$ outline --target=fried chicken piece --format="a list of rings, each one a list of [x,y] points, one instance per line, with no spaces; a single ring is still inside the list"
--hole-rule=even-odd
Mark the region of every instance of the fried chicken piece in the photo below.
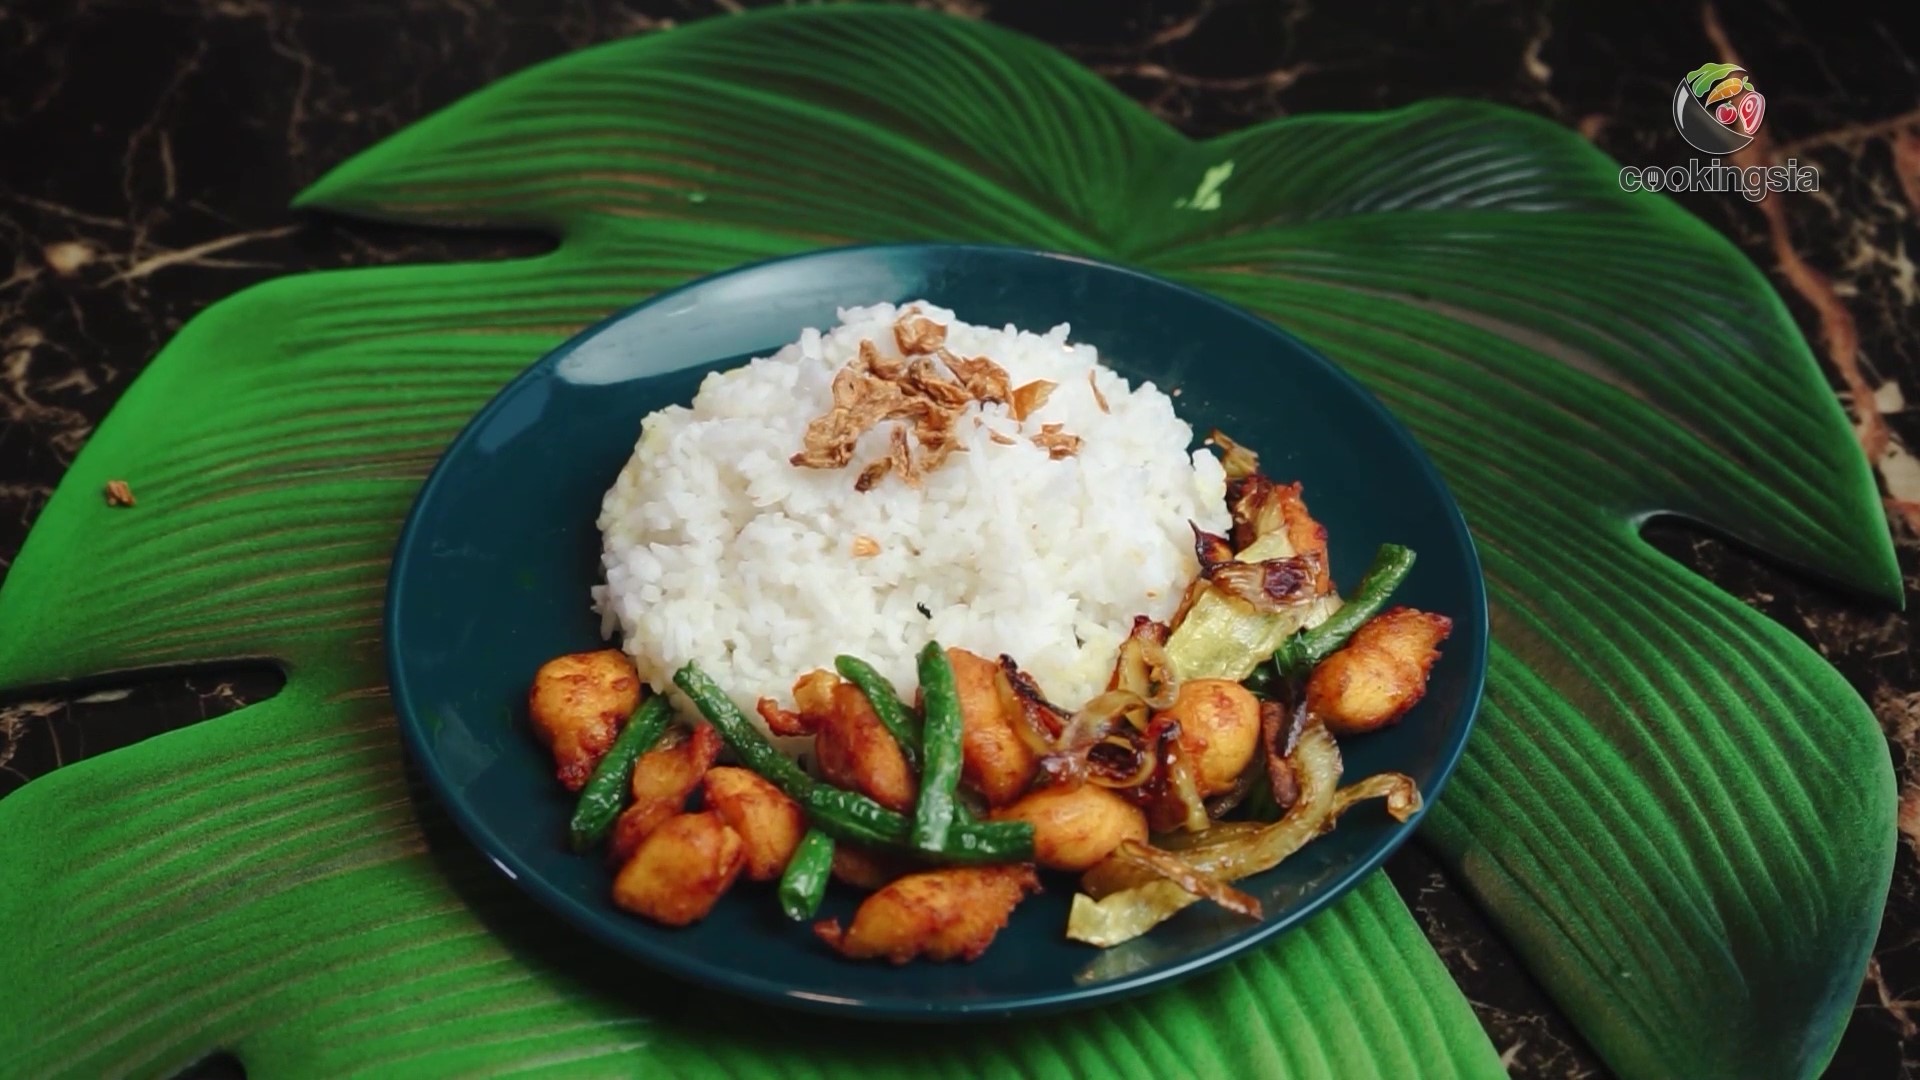
[[[844,883],[863,890],[877,890],[910,871],[914,867],[907,860],[872,849],[840,842],[833,851],[832,875]]]
[[[1174,705],[1160,715],[1170,715],[1180,723],[1179,744],[1193,763],[1202,796],[1211,796],[1230,792],[1251,764],[1259,744],[1261,728],[1259,700],[1236,681],[1220,679],[1196,679],[1180,684]]]
[[[822,920],[814,925],[815,934],[841,954],[854,959],[884,958],[898,965],[922,955],[934,960],[974,960],[983,953],[1006,922],[1015,906],[1029,893],[1039,890],[1039,882],[1031,865],[1011,865],[953,867],[912,874],[895,881],[868,897],[857,911],[849,928],[843,930],[837,920]]]
[[[808,727],[807,734],[812,734],[832,711],[834,689],[844,682],[835,672],[823,668],[814,670],[797,678],[790,689],[799,714]]]
[[[800,712],[781,708],[773,698],[761,697],[756,702],[756,711],[766,725],[770,733],[777,736],[794,737],[813,734],[813,729]]]
[[[622,908],[670,926],[685,926],[704,918],[738,876],[746,860],[742,838],[715,812],[673,816],[647,837],[615,877],[612,899]]]
[[[717,731],[708,724],[702,722],[685,738],[671,745],[661,746],[642,754],[636,761],[631,780],[632,803],[616,821],[608,844],[614,860],[625,861],[648,835],[669,819],[683,811],[688,800],[725,745]]]
[[[917,783],[894,737],[875,713],[862,691],[844,680],[832,688],[832,708],[821,721],[815,737],[815,755],[821,774],[833,784],[861,792],[893,811],[912,812],[917,794]]]
[[[796,709],[784,710],[772,698],[761,698],[756,705],[756,710],[774,735],[788,737],[813,735],[832,710],[832,690],[843,681],[838,675],[827,669],[816,669],[797,678],[790,689]]]
[[[529,714],[537,735],[553,754],[559,781],[571,791],[579,792],[640,702],[641,684],[631,660],[618,649],[562,655],[539,667],[529,691]]]
[[[708,770],[703,781],[705,803],[742,837],[747,877],[762,881],[777,879],[785,869],[806,830],[806,821],[800,806],[769,781],[750,770],[736,767],[715,767]]]
[[[1030,786],[1038,766],[1038,757],[1013,725],[1025,722],[1011,713],[999,689],[1000,664],[959,648],[946,650],[954,672],[958,699],[962,710],[962,778],[983,795],[990,806],[1002,806],[1017,800]]]
[[[995,821],[1025,821],[1034,827],[1034,861],[1047,868],[1078,873],[1094,867],[1127,840],[1147,841],[1149,829],[1145,811],[1110,789],[1088,782],[1076,786],[1062,785],[1039,788],[991,815]]]
[[[1320,570],[1316,585],[1316,594],[1324,595],[1332,588],[1332,577],[1327,559],[1328,551],[1327,529],[1312,517],[1302,496],[1303,485],[1296,482],[1275,489],[1289,542],[1298,556],[1317,559]]]
[[[1307,710],[1321,718],[1336,735],[1354,735],[1376,730],[1398,720],[1424,696],[1431,667],[1440,655],[1437,646],[1449,636],[1452,623],[1447,617],[1396,606],[1365,623],[1344,646],[1321,662],[1307,681]]]

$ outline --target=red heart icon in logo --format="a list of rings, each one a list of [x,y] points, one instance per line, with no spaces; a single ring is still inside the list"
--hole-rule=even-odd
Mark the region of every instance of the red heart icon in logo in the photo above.
[[[1757,92],[1748,92],[1739,99],[1737,108],[1741,131],[1750,137],[1759,129],[1765,110],[1765,98]]]
[[[1733,102],[1720,103],[1715,109],[1715,118],[1724,125],[1733,126],[1738,114]]]

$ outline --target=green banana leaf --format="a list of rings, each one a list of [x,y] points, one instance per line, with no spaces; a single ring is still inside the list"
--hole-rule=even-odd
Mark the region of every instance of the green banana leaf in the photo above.
[[[473,857],[407,784],[383,682],[378,621],[387,555],[412,494],[442,445],[501,382],[577,328],[648,293],[748,260],[852,241],[952,238],[1054,248],[1132,263],[1207,289],[1275,319],[1358,375],[1419,433],[1462,502],[1485,559],[1497,637],[1487,704],[1467,757],[1424,832],[1611,1067],[1624,1076],[1812,1076],[1830,1056],[1858,986],[1888,888],[1895,840],[1892,767],[1872,715],[1842,679],[1793,636],[1650,549],[1634,531],[1649,514],[1679,513],[1844,587],[1896,600],[1901,587],[1871,476],[1803,341],[1765,281],[1729,244],[1660,196],[1619,190],[1616,166],[1569,131],[1506,109],[1447,101],[1379,115],[1290,118],[1200,145],[1185,140],[1064,57],[1005,31],[908,9],[783,10],[711,22],[585,51],[502,81],[347,162],[300,198],[307,207],[423,223],[538,227],[561,238],[551,255],[508,262],[305,274],[246,290],[192,320],[135,384],[74,464],[0,590],[0,687],[211,659],[275,658],[290,674],[276,699],[46,776],[0,803],[1,1042],[22,1074],[157,1074],[228,1047],[258,1076],[535,1068],[680,1074],[701,1066],[736,1075],[936,1074],[1362,1076],[1498,1076],[1493,1050],[1398,898],[1379,876],[1281,942],[1186,987],[1070,1019],[931,1033],[759,1016],[589,955]],[[109,477],[132,481],[139,508],[109,511],[97,494]]]

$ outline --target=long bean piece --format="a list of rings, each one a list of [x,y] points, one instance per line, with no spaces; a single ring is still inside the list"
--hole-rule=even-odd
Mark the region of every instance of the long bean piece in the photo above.
[[[947,849],[949,830],[953,827],[961,762],[962,718],[953,668],[943,648],[936,642],[929,642],[919,654],[918,669],[924,717],[922,732],[925,767],[921,775],[912,836],[913,846],[921,851],[938,852]]]
[[[885,808],[866,796],[820,783],[775,749],[724,693],[696,664],[691,662],[674,674],[674,683],[688,696],[744,764],[781,788],[807,811],[811,824],[841,841],[912,850],[912,824],[907,817]],[[964,825],[949,830],[946,848],[934,853],[953,862],[1022,862],[1032,857],[1033,827],[1025,822],[989,822]]]
[[[792,920],[803,921],[812,917],[820,906],[830,875],[835,843],[832,836],[817,828],[809,828],[788,862],[778,885],[778,897],[784,913]]]
[[[842,655],[835,658],[835,667],[839,674],[857,687],[867,699],[875,714],[892,735],[898,745],[910,771],[918,775],[921,767],[921,742],[920,725],[898,695],[892,684],[868,663],[857,657]]]
[[[671,709],[664,695],[650,695],[616,738],[614,744],[602,758],[581,790],[569,829],[573,851],[585,853],[598,843],[619,815],[626,799],[635,762],[661,738],[671,717]]]
[[[836,658],[835,665],[841,675],[861,690],[882,722],[895,737],[910,770],[918,780],[921,770],[922,725],[911,709],[901,700],[892,684],[860,658],[844,655]],[[956,800],[953,821],[962,824],[972,824],[979,819],[964,803]]]
[[[1402,545],[1381,545],[1354,595],[1323,623],[1289,638],[1274,655],[1279,674],[1289,680],[1303,679],[1325,658],[1345,644],[1354,633],[1384,607],[1388,599],[1410,572],[1415,560],[1415,553]]]

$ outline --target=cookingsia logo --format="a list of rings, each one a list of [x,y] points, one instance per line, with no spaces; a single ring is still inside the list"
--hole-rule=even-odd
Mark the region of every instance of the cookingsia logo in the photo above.
[[[1680,134],[1692,147],[1711,155],[1733,154],[1752,145],[1766,114],[1766,99],[1755,87],[1751,74],[1740,66],[1725,62],[1701,65],[1681,79],[1672,97],[1672,117]],[[1622,190],[1685,193],[1737,192],[1751,202],[1759,202],[1770,192],[1818,192],[1818,171],[1791,158],[1781,165],[1724,166],[1717,155],[1704,163],[1695,157],[1685,166],[1623,166],[1619,179]]]
[[[1729,154],[1748,147],[1761,125],[1766,107],[1765,98],[1756,90],[1748,73],[1737,65],[1721,63],[1702,65],[1681,80],[1674,93],[1673,114],[1678,131],[1689,144],[1707,154]]]

